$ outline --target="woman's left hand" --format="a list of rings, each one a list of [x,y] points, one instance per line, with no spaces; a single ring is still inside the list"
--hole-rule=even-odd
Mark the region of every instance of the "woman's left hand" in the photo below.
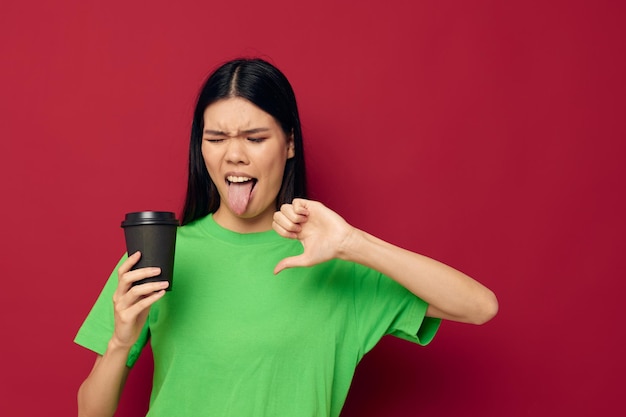
[[[274,270],[275,274],[287,268],[315,265],[341,256],[342,251],[355,229],[346,222],[342,217],[319,202],[302,199],[294,199],[292,204],[283,204],[280,210],[273,215],[273,227],[276,232],[285,238],[298,239],[304,247],[304,252],[298,256],[285,258],[278,263]]]
[[[276,274],[286,268],[315,265],[333,258],[337,258],[361,264],[377,271],[393,279],[429,304],[427,314],[429,316],[469,323],[481,324],[489,320],[497,313],[498,305],[497,298],[489,289],[461,272],[433,259],[398,247],[351,226],[340,216],[319,202],[301,199],[295,199],[292,204],[284,204],[279,212],[274,213],[273,228],[283,237],[297,239],[303,244],[304,251],[301,255],[282,259],[273,270]]]

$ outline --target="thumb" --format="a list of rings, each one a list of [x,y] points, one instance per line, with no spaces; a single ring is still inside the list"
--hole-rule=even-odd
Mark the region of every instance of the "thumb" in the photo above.
[[[299,267],[307,265],[306,258],[304,254],[296,256],[289,257],[282,259],[276,266],[274,270],[275,275],[287,268]]]

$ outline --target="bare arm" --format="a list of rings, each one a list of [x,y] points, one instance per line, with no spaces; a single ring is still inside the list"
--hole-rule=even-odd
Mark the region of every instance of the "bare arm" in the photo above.
[[[150,306],[164,295],[167,282],[158,282],[142,284],[132,287],[132,283],[141,279],[158,275],[161,271],[157,268],[144,268],[133,271],[129,269],[140,259],[140,253],[131,255],[119,268],[119,283],[113,298],[115,317],[115,330],[104,355],[98,356],[90,373],[78,390],[78,417],[109,417],[113,416],[117,408],[120,396],[130,370],[126,365],[128,355],[133,344],[137,341],[142,328],[146,321]]]
[[[116,348],[109,343],[107,350],[104,355],[98,355],[93,368],[86,380],[81,385],[78,392],[78,417],[99,416],[113,416],[117,408],[120,396],[130,370],[126,366],[126,361],[128,353],[125,349]]]
[[[285,205],[274,215],[274,229],[282,236],[301,240],[305,252],[300,256],[283,259],[277,266],[274,272],[279,273],[282,269],[297,266],[310,266],[334,258],[338,258],[359,263],[376,270],[392,278],[429,304],[427,315],[461,322],[481,324],[486,322],[497,314],[498,302],[493,292],[463,273],[440,262],[395,246],[351,226],[342,218],[319,202],[297,199],[291,204]]]
[[[461,272],[433,259],[400,248],[355,228],[348,239],[340,254],[341,258],[363,264],[393,278],[410,291],[429,303],[427,316],[475,324],[483,324],[495,316],[498,307],[496,297],[490,290]]]

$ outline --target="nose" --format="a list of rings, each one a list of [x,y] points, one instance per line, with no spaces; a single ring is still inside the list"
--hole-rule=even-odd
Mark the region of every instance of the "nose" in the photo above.
[[[226,161],[235,164],[248,164],[249,161],[247,155],[244,141],[239,138],[230,138],[227,142],[227,147],[226,151],[225,156]]]

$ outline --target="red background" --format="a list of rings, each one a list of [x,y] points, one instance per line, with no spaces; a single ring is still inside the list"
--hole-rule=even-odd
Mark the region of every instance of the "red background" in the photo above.
[[[90,369],[95,355],[71,343],[75,333],[124,247],[120,219],[126,211],[149,209],[180,211],[184,192],[187,143],[194,97],[206,74],[220,62],[241,55],[262,55],[278,65],[292,81],[301,109],[313,197],[331,206],[354,224],[395,243],[452,264],[490,286],[499,296],[501,311],[495,320],[481,327],[446,322],[435,340],[427,349],[386,338],[359,367],[343,416],[555,416],[624,415],[624,253],[626,243],[624,180],[626,176],[624,2],[614,1],[364,1],[349,3],[326,0],[313,2],[279,1],[64,1],[23,2],[3,0],[0,12],[0,156],[2,208],[2,251],[0,416],[75,415],[75,391]],[[146,408],[151,369],[150,356],[144,354],[128,383],[118,416],[137,415]]]

